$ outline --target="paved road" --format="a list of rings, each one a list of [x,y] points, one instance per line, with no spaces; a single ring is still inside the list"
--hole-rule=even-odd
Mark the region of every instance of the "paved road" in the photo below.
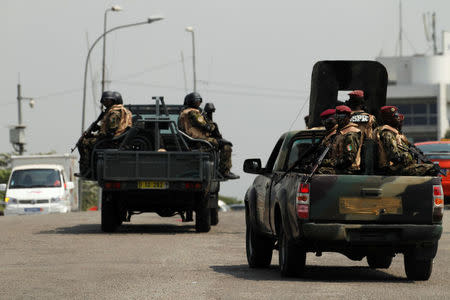
[[[446,210],[445,226],[431,278],[425,282],[410,282],[405,278],[402,255],[396,256],[390,269],[383,271],[369,269],[364,261],[354,262],[339,254],[325,253],[321,258],[308,253],[305,277],[298,279],[281,279],[277,268],[278,252],[275,250],[271,268],[258,270],[248,268],[245,253],[245,228],[243,211],[222,213],[220,224],[207,234],[196,234],[192,224],[181,223],[178,217],[162,218],[152,214],[136,215],[130,224],[122,226],[117,234],[100,233],[98,212],[73,213],[66,215],[0,217],[0,299],[54,298],[91,299],[147,299],[151,298],[178,299],[291,299],[297,298],[348,299],[450,299],[450,211]]]

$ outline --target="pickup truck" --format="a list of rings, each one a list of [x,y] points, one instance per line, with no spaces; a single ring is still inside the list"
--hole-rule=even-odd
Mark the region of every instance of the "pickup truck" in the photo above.
[[[106,232],[113,232],[125,221],[129,222],[132,215],[147,212],[155,212],[162,217],[170,217],[180,213],[183,221],[192,221],[192,215],[195,210],[195,228],[197,232],[209,232],[211,225],[218,224],[218,194],[220,187],[220,181],[224,180],[217,171],[218,161],[218,155],[207,141],[192,139],[177,128],[177,121],[182,105],[165,105],[163,97],[153,97],[157,104],[149,105],[130,105],[126,106],[133,113],[133,127],[120,136],[114,138],[116,147],[110,147],[111,141],[104,141],[97,144],[92,154],[93,177],[88,179],[97,181],[102,190],[101,225],[102,230]],[[202,151],[198,150],[198,145],[203,145]]]
[[[305,268],[306,252],[313,252],[319,256],[324,252],[338,252],[353,260],[361,260],[366,257],[370,268],[389,268],[395,254],[403,254],[407,278],[413,280],[428,280],[432,272],[433,260],[437,253],[438,241],[442,233],[443,193],[440,177],[398,176],[389,176],[373,173],[374,155],[368,151],[364,152],[365,169],[356,175],[332,175],[306,174],[294,167],[303,152],[318,142],[325,132],[322,128],[289,131],[282,135],[277,142],[264,168],[260,159],[247,159],[244,163],[244,171],[258,175],[245,194],[246,218],[246,250],[249,267],[267,267],[271,262],[273,250],[278,248],[281,276],[300,276]],[[382,64],[365,61],[323,61],[316,64],[313,71],[310,104],[310,127],[318,127],[320,112],[333,104],[339,90],[361,89],[367,91],[377,87],[386,91],[387,76]],[[386,99],[379,91],[368,94],[378,97],[366,99],[369,111],[374,112],[385,103]]]

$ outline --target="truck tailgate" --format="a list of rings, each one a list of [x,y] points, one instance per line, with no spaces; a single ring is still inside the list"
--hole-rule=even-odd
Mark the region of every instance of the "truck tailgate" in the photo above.
[[[129,181],[138,180],[155,180],[178,181],[201,181],[210,180],[214,175],[214,159],[211,153],[203,152],[172,152],[138,151],[123,151],[105,150],[102,155],[101,160],[103,160],[103,172],[102,176],[103,180],[125,180]]]
[[[359,223],[367,221],[371,223],[398,224],[412,223],[417,224],[432,224],[433,196],[433,185],[439,185],[441,180],[437,177],[391,176],[339,175],[317,175],[312,178],[310,200],[310,220],[317,222],[337,221],[345,223]]]

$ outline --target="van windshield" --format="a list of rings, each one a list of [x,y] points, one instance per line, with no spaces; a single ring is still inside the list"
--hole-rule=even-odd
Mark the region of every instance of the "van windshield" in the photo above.
[[[53,169],[25,169],[21,170],[17,170],[12,173],[10,182],[9,187],[10,189],[23,188],[35,188],[46,187],[50,188],[55,187],[61,187],[61,179],[60,175],[59,170]]]

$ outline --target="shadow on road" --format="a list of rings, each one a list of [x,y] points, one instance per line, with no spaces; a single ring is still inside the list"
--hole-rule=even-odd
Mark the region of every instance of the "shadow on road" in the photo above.
[[[249,265],[236,265],[232,266],[209,266],[216,272],[231,275],[237,278],[257,281],[266,280],[275,281],[273,280],[290,281],[302,281],[306,282],[311,281],[334,282],[399,282],[414,283],[405,278],[395,276],[380,270],[376,270],[361,266],[353,267],[329,266],[306,266],[302,277],[298,278],[282,278],[279,272],[278,266],[273,265],[268,268],[258,269],[252,269],[247,266]]]
[[[120,234],[124,233],[131,234],[135,233],[142,234],[165,234],[163,235],[172,234],[195,234],[195,225],[187,225],[159,224],[126,224],[119,227],[116,232],[111,234]],[[108,234],[103,232],[102,232],[99,224],[83,224],[70,227],[62,227],[52,230],[42,231],[38,234]]]

